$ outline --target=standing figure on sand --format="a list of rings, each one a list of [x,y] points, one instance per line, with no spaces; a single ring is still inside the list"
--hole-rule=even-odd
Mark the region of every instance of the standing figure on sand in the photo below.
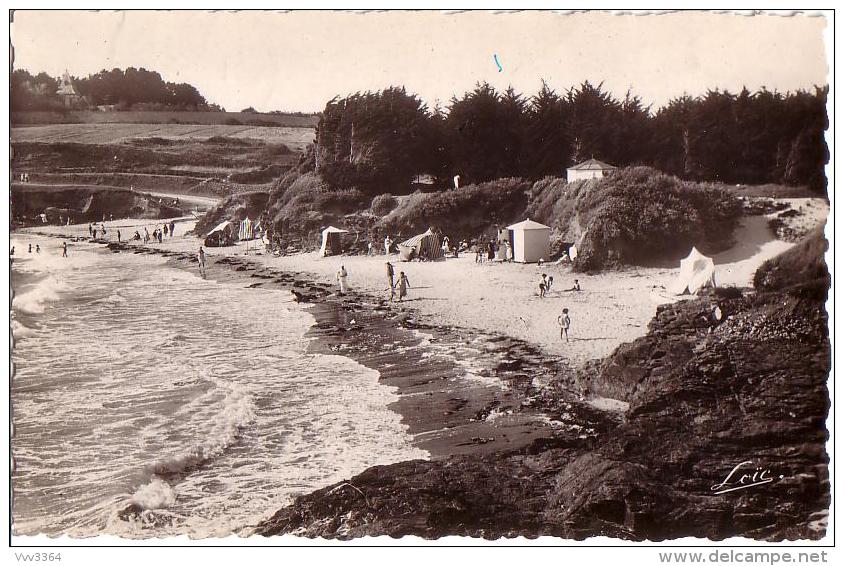
[[[541,280],[539,284],[539,297],[543,299],[546,295],[548,288],[547,274],[543,273],[541,276]]]
[[[401,270],[396,286],[398,289],[399,299],[397,300],[402,301],[407,294],[407,289],[410,288],[410,284],[406,274]]]
[[[340,269],[337,273],[337,278],[339,286],[339,295],[345,295],[347,291],[348,287],[347,280],[348,274],[343,264]]]
[[[394,300],[395,294],[394,267],[388,260],[386,263],[387,278],[390,292],[390,301]]]
[[[67,258],[68,257],[67,250],[67,242],[63,242],[62,247],[62,256],[63,258]]]
[[[571,321],[568,308],[563,308],[561,313],[558,317],[558,323],[560,327],[560,337],[561,341],[564,337],[566,342],[570,341],[569,340],[568,333],[570,327]]]
[[[206,277],[206,256],[203,248],[200,246],[198,254],[198,259],[200,275],[204,278]]]
[[[386,236],[384,241],[385,255],[390,255],[390,253],[393,243],[392,239],[388,236]]]

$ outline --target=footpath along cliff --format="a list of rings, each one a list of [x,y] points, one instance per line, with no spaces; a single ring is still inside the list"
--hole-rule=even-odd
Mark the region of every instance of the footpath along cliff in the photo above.
[[[824,535],[830,499],[826,420],[829,407],[827,384],[831,363],[825,300],[830,281],[822,257],[825,246],[821,233],[762,267],[757,275],[757,291],[710,294],[695,300],[660,307],[646,336],[618,348],[611,356],[575,373],[561,368],[552,389],[576,389],[625,401],[630,404],[619,425],[598,436],[544,438],[516,451],[453,456],[431,461],[413,461],[370,468],[358,476],[299,498],[255,528],[265,536],[288,533],[311,537],[341,538],[414,535],[427,538],[455,535],[491,538],[547,535],[578,539],[601,535],[639,540],[661,540],[689,536],[716,539],[739,536],[765,540],[817,539]],[[556,417],[553,403],[545,404],[550,418]]]

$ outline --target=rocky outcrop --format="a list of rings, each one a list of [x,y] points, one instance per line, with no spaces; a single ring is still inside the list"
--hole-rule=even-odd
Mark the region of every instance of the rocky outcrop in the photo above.
[[[46,214],[49,223],[56,224],[69,218],[75,223],[94,222],[110,218],[170,218],[184,215],[184,211],[179,207],[169,206],[162,198],[124,188],[114,187],[79,186],[60,186],[15,183],[11,184],[11,200],[12,216],[15,222],[26,224],[40,224],[39,214]]]
[[[368,535],[416,535],[429,538],[451,535],[483,537],[551,535],[578,539],[600,535],[641,540],[659,540],[689,536],[721,539],[735,535],[768,540],[821,538],[825,532],[830,493],[825,421],[830,404],[826,382],[831,366],[826,314],[819,299],[794,288],[755,296],[726,298],[714,296],[660,308],[646,336],[621,348],[576,383],[585,390],[623,398],[631,404],[622,423],[598,435],[573,436],[569,433],[541,439],[520,450],[483,455],[462,455],[429,462],[417,461],[373,468],[349,480],[302,497],[255,528],[263,535],[291,533],[312,537],[347,538]],[[545,406],[550,415],[565,410],[549,401]]]

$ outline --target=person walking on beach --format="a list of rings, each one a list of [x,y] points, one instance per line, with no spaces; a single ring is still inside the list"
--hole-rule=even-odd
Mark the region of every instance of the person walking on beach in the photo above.
[[[367,256],[373,256],[374,254],[374,247],[372,242],[368,240],[367,245]]]
[[[38,244],[36,244],[36,253],[39,254],[40,254],[40,245]]]
[[[32,245],[30,242],[28,249],[28,253],[32,253]]]
[[[88,226],[89,236],[93,236],[93,227],[91,222]]]
[[[98,230],[97,228],[93,228],[93,239],[97,239]]]
[[[62,256],[63,258],[67,258],[68,257],[67,252],[67,242],[63,242],[62,247]]]
[[[165,222],[164,226],[163,231],[164,229],[164,236],[167,236],[169,231],[168,223],[167,225]]]
[[[407,290],[410,286],[410,284],[406,274],[402,270],[399,275],[398,281],[396,285],[398,289],[399,299],[397,300],[402,301],[407,294]]]
[[[173,221],[171,221],[170,226],[170,236],[171,238],[175,236],[175,222]]]
[[[568,308],[563,308],[561,313],[558,317],[558,323],[560,327],[560,339],[566,338],[565,339],[567,343],[569,341],[568,334],[571,322],[568,312],[569,312]]]
[[[549,276],[546,285],[546,295],[550,294],[553,284],[553,276]]]
[[[159,230],[158,233],[158,242],[161,243],[162,243],[163,235],[162,230]]]
[[[143,240],[144,244],[148,243],[150,239],[150,235],[147,227],[144,227],[144,231],[145,231]]]
[[[119,229],[117,231],[117,238],[118,242],[121,242],[121,233]]]
[[[347,282],[348,274],[343,264],[340,269],[337,273],[337,278],[339,286],[339,295],[345,295],[347,291]]]
[[[390,291],[390,302],[395,298],[395,293],[394,268],[390,261],[386,262],[387,278]]]
[[[198,254],[198,259],[200,275],[205,279],[206,273],[206,256],[203,248],[200,246]]]
[[[384,243],[385,251],[385,255],[390,255],[390,251],[392,247],[393,243],[392,239],[391,239],[388,234],[385,238]]]

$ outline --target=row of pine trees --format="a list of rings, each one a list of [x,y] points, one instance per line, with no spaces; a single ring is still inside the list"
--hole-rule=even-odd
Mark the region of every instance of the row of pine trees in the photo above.
[[[481,182],[504,177],[538,178],[563,175],[567,167],[593,157],[617,166],[648,165],[686,179],[747,184],[776,183],[807,186],[821,193],[826,189],[823,167],[829,157],[823,134],[828,125],[826,111],[827,87],[786,94],[765,90],[734,93],[712,90],[699,97],[682,96],[656,111],[628,92],[621,100],[601,87],[585,82],[560,94],[544,83],[537,94],[527,97],[510,89],[500,93],[488,84],[481,84],[460,98],[453,98],[446,108],[428,108],[421,99],[400,87],[329,100],[318,124],[313,165],[331,185],[341,188],[356,187],[372,194],[401,191],[421,175],[433,175],[439,187],[449,186],[452,175],[459,174],[465,182]]]

